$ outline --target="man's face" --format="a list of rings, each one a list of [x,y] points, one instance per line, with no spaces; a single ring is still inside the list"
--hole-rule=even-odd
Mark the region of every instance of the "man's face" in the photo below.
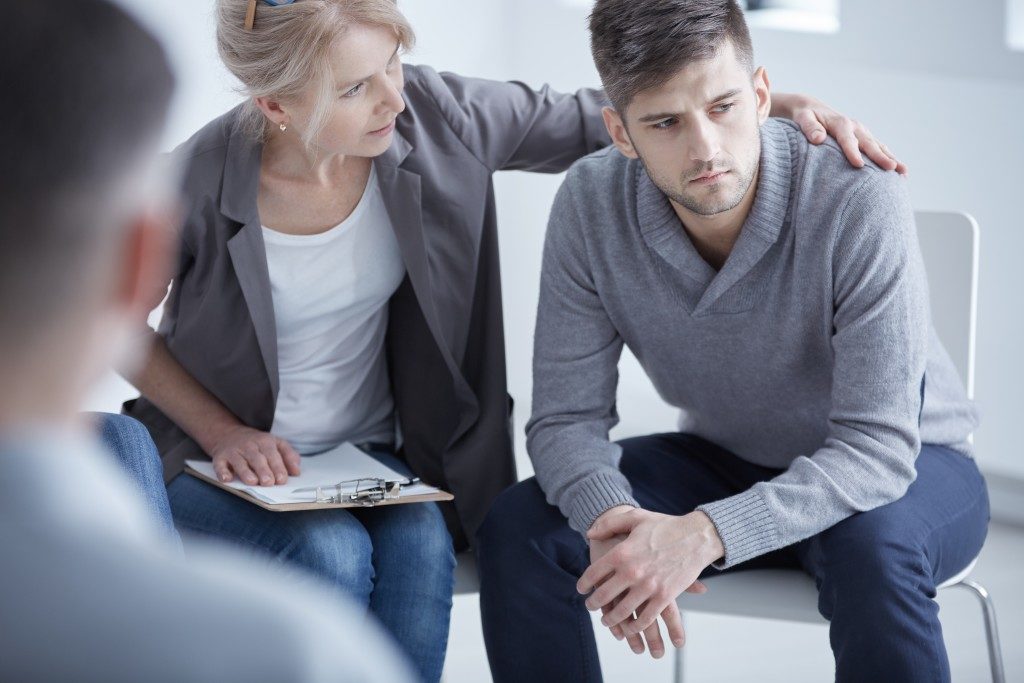
[[[761,68],[752,77],[748,68],[737,58],[731,42],[726,41],[715,57],[687,65],[666,83],[639,93],[627,107],[624,125],[614,112],[606,113],[606,119],[618,146],[628,156],[640,158],[655,185],[678,205],[699,216],[711,216],[736,208],[752,188],[760,157],[760,124],[767,118],[770,104],[767,80]],[[616,135],[616,118],[619,123]]]

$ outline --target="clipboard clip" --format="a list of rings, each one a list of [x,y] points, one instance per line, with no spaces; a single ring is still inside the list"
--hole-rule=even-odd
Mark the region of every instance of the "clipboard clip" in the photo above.
[[[333,504],[353,504],[365,507],[371,507],[382,502],[396,499],[400,497],[402,488],[420,483],[420,479],[415,477],[403,480],[388,480],[381,478],[363,478],[343,481],[338,483],[299,488],[292,491],[293,494],[314,493],[314,503]]]

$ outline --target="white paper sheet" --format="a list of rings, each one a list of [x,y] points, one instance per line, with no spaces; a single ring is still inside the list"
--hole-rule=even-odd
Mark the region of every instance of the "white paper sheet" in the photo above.
[[[294,493],[295,489],[320,486],[329,489],[339,482],[362,478],[382,478],[388,480],[405,480],[404,476],[376,460],[350,443],[344,443],[335,449],[313,456],[302,456],[299,476],[290,476],[286,484],[271,486],[252,486],[235,479],[225,485],[245,492],[269,504],[315,502],[315,492]],[[211,461],[188,460],[186,464],[198,472],[213,479],[218,479]],[[439,492],[437,488],[420,483],[402,489],[401,497]]]

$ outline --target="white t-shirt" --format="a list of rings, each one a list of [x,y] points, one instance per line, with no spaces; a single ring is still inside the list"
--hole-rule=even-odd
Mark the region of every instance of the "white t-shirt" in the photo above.
[[[336,227],[316,235],[288,235],[263,227],[276,323],[280,388],[271,433],[290,442],[302,454],[318,453],[344,442],[395,442],[394,408],[384,348],[389,300],[405,276],[400,250],[373,170],[363,195],[352,214]]]

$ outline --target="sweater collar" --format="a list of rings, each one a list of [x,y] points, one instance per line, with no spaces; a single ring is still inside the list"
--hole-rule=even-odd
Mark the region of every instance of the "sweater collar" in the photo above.
[[[794,146],[790,137],[800,132],[783,123],[769,119],[761,128],[761,159],[754,202],[731,254],[720,271],[715,271],[699,254],[683,228],[668,199],[651,180],[642,164],[636,161],[637,218],[642,237],[651,249],[683,275],[696,283],[697,287],[687,304],[694,315],[710,313],[716,301],[755,267],[777,241],[789,214],[790,194],[794,184],[792,179]]]

